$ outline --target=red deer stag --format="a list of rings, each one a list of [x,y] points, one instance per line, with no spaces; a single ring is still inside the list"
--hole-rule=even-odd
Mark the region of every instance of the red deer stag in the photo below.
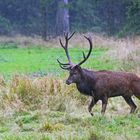
[[[139,99],[140,99],[140,78],[134,74],[133,73],[121,72],[117,72],[104,70],[96,71],[92,71],[82,68],[81,67],[81,66],[89,57],[92,51],[92,42],[91,38],[85,36],[85,37],[89,43],[90,48],[88,53],[86,56],[83,52],[83,60],[77,64],[76,65],[72,63],[68,52],[68,42],[74,34],[74,33],[69,36],[68,34],[69,33],[65,34],[65,44],[62,43],[61,39],[59,40],[62,47],[65,51],[68,61],[68,63],[62,63],[57,59],[58,62],[61,68],[69,71],[69,76],[67,80],[66,79],[66,84],[71,85],[69,84],[75,83],[79,92],[85,95],[91,96],[93,98],[92,99],[88,107],[88,110],[91,115],[93,115],[91,111],[92,111],[93,106],[100,100],[102,101],[102,108],[101,113],[104,114],[105,112],[108,101],[108,98],[118,96],[122,96],[126,102],[130,107],[131,108],[130,113],[134,113],[134,110],[135,112],[137,106],[136,106],[131,97],[134,95],[135,96]]]

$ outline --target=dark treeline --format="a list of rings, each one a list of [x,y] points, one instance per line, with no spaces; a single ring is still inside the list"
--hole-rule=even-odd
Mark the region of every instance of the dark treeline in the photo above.
[[[0,0],[0,35],[13,35],[17,34],[30,35],[41,35],[45,39],[59,35],[66,31],[68,32],[74,30],[80,32],[92,32],[103,33],[109,35],[117,35],[121,36],[130,35],[140,35],[140,0],[21,0],[23,1],[17,0]]]

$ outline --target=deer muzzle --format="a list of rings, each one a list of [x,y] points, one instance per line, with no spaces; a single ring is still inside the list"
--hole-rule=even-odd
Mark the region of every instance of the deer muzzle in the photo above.
[[[66,79],[66,84],[69,85],[73,82],[72,81],[68,79],[67,81]]]

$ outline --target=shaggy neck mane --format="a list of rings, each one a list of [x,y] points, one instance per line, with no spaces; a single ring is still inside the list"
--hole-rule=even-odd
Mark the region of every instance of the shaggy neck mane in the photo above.
[[[95,75],[94,75],[93,71],[85,70],[87,69],[82,69],[81,74],[81,80],[78,80],[80,81],[76,83],[76,85],[79,91],[84,94],[87,95],[92,95],[91,92],[93,89],[93,85],[91,85],[91,81],[93,84],[95,80],[93,79],[95,79]]]

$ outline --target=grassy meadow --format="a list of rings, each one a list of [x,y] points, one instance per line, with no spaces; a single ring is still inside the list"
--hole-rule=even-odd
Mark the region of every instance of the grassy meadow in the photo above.
[[[134,98],[138,108],[135,114],[131,115],[129,113],[130,108],[121,97],[113,98],[109,100],[109,101],[105,116],[100,115],[101,105],[100,101],[93,109],[94,115],[92,118],[87,110],[87,108],[90,98],[82,95],[77,91],[75,85],[68,86],[64,83],[68,75],[68,72],[60,69],[56,59],[58,58],[63,62],[67,62],[63,49],[59,46],[58,39],[47,42],[42,41],[41,39],[37,39],[22,37],[11,38],[1,37],[0,40],[0,140],[140,140],[140,101]],[[99,36],[93,36],[94,47],[91,55],[88,60],[82,67],[90,69],[99,70],[107,69],[105,70],[128,71],[133,72],[140,75],[140,42],[139,38],[132,40],[128,39],[120,40],[116,40],[112,38],[107,38]],[[78,36],[70,42],[70,54],[73,62],[78,63],[82,58],[82,51],[88,52],[88,45],[85,40]]]
[[[36,74],[42,75],[40,74],[48,75],[52,74],[53,75],[58,75],[63,76],[63,71],[61,71],[58,64],[57,59],[58,58],[63,62],[67,62],[67,61],[66,57],[62,48],[46,48],[42,46],[37,46],[33,47],[29,45],[28,48],[5,48],[7,49],[2,48],[6,45],[1,44],[0,47],[1,48],[0,51],[0,68],[1,66],[0,72],[1,74],[6,76],[10,76],[14,74],[31,74],[31,75],[35,74],[38,75]],[[117,66],[113,65],[114,62],[114,64],[119,63],[115,60],[109,61],[107,60],[102,60],[107,62],[106,63],[102,63],[101,59],[102,55],[104,55],[107,50],[108,49],[100,48],[95,48],[94,51],[89,60],[84,66],[85,66],[92,69],[94,68],[97,69],[103,68],[101,69],[113,69]],[[86,52],[84,53],[88,52],[88,49],[86,48],[82,48],[76,47],[74,48],[70,48],[70,54],[74,62],[77,63],[82,59],[82,51]]]

